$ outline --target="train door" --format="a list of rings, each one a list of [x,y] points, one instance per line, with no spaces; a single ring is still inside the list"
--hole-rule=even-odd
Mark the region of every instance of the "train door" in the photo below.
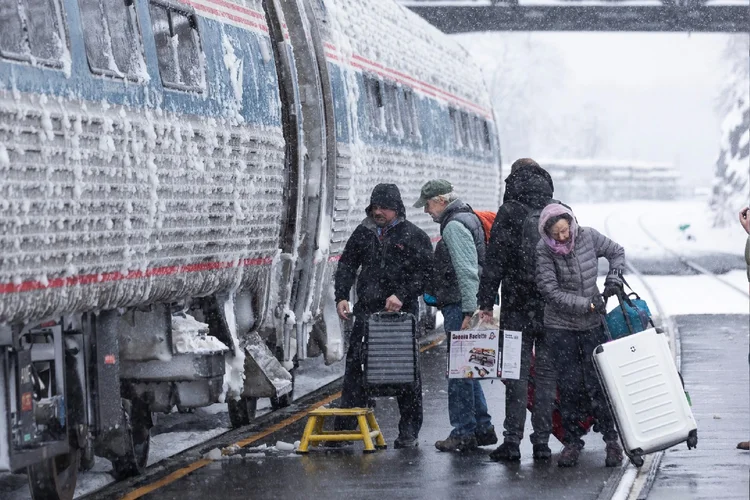
[[[333,210],[332,187],[335,174],[335,134],[332,93],[321,38],[308,0],[281,1],[277,0],[264,0],[269,28],[276,58],[281,96],[285,139],[287,143],[286,158],[287,175],[286,208],[281,233],[282,258],[278,268],[279,292],[276,315],[276,332],[284,332],[276,339],[283,349],[285,362],[291,362],[296,354],[301,359],[306,357],[307,337],[313,322],[312,310],[319,300],[322,277],[327,261],[330,222]]]

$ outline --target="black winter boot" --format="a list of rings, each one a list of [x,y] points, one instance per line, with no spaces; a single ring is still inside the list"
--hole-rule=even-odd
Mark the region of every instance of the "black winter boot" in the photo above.
[[[494,461],[499,461],[516,462],[521,460],[521,456],[519,444],[515,443],[511,443],[506,441],[497,448],[497,449],[490,453],[489,458]]]
[[[477,441],[478,446],[486,446],[495,444],[499,441],[495,431],[494,426],[491,426],[486,429],[482,431],[475,432],[475,436]]]
[[[571,443],[572,444],[566,444],[558,459],[558,467],[572,467],[577,465],[581,449],[580,445]]]
[[[545,461],[551,459],[551,450],[547,444],[535,444],[533,447],[533,459],[536,461]]]
[[[618,441],[610,441],[606,443],[606,454],[605,463],[606,467],[615,467],[621,464],[623,460],[623,450]]]
[[[400,434],[394,442],[394,449],[412,448],[416,448],[419,444],[418,439],[411,436],[406,435],[402,436]]]

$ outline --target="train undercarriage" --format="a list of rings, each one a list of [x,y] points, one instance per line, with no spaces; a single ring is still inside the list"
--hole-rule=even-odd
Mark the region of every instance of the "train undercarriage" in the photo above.
[[[33,325],[0,327],[0,386],[3,390],[0,400],[0,470],[27,472],[32,498],[38,500],[73,499],[78,471],[93,468],[95,455],[112,461],[112,474],[117,480],[137,475],[147,467],[153,414],[186,411],[226,400],[233,427],[247,425],[253,420],[258,398],[269,397],[276,408],[288,405],[292,395],[294,358],[285,363],[283,348],[272,335],[263,338],[257,331],[252,331],[253,311],[237,306],[234,298],[212,296],[184,304],[158,304],[139,309],[116,310],[51,318]]]

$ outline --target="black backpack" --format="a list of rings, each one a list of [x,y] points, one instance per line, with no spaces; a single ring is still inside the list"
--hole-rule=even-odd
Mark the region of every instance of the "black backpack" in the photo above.
[[[526,215],[523,221],[521,231],[521,238],[518,255],[518,266],[519,272],[518,277],[523,281],[529,284],[536,284],[536,248],[541,236],[538,229],[540,216],[543,209],[548,205],[554,203],[562,204],[559,200],[551,199],[545,204],[545,207],[537,208],[530,208],[519,202],[513,201],[524,208]]]

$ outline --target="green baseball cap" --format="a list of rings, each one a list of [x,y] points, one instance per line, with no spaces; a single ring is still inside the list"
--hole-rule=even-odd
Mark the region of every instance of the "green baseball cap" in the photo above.
[[[438,179],[436,180],[431,180],[424,184],[421,189],[420,197],[413,206],[416,208],[424,207],[429,199],[436,197],[434,196],[443,195],[452,192],[453,186],[446,180]]]

